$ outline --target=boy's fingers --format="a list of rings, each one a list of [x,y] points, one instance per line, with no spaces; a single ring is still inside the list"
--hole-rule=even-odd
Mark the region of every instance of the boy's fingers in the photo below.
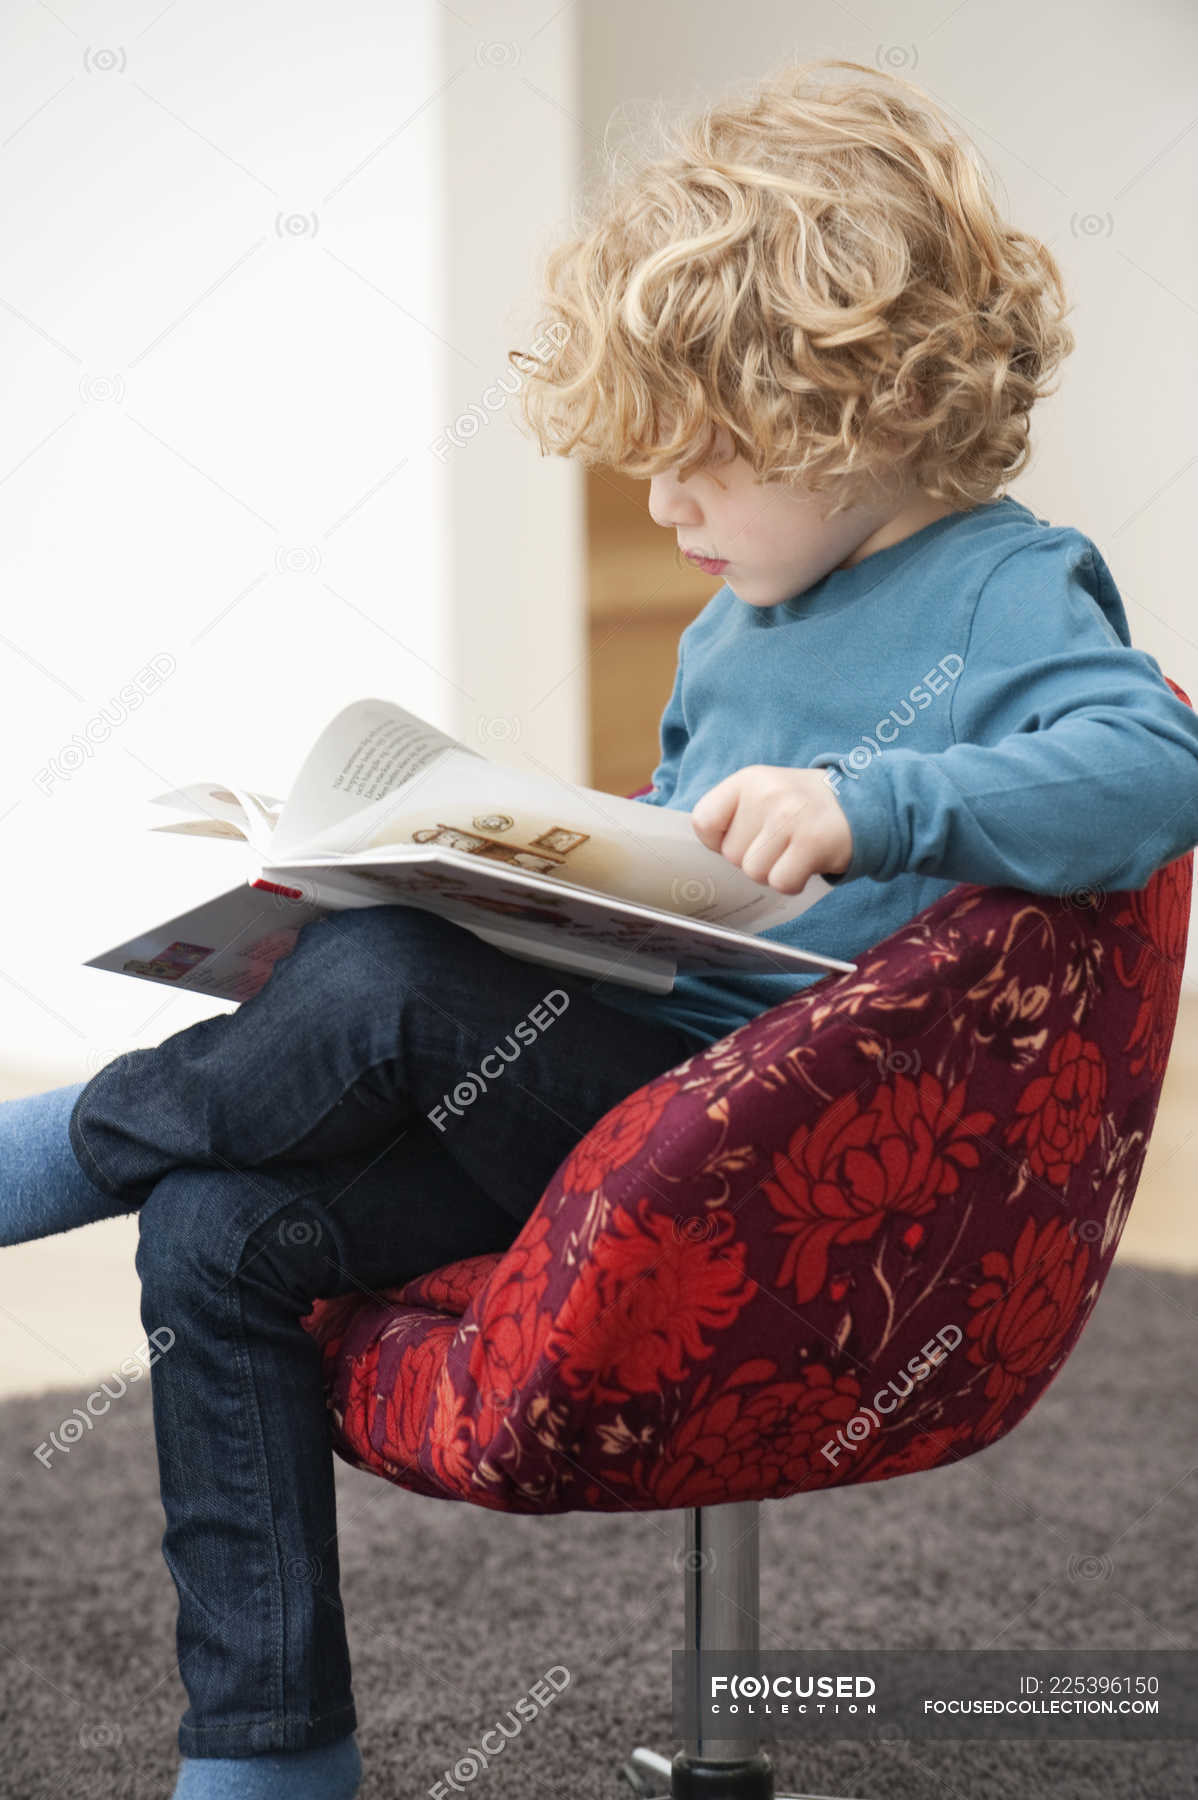
[[[752,875],[753,879],[763,879],[770,865],[786,847],[789,833],[770,823],[763,803],[743,794],[719,848],[723,856],[749,873],[745,867],[746,859],[754,855],[761,870],[760,876]]]
[[[765,883],[773,865],[789,850],[791,843],[791,834],[788,827],[766,824],[762,825],[749,839],[742,854],[736,858],[743,872],[755,881]],[[723,853],[728,854],[727,843]]]
[[[792,844],[788,850],[777,860],[769,871],[767,879],[768,885],[782,893],[795,894],[799,893],[815,871],[810,850],[804,847]]]
[[[736,812],[739,792],[738,776],[734,775],[726,778],[703,795],[692,811],[692,825],[700,839],[708,848],[719,850],[725,833]]]

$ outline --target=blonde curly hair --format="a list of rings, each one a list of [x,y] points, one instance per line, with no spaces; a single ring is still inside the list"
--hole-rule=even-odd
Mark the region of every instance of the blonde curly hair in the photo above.
[[[919,88],[854,61],[789,64],[743,97],[725,98],[682,123],[661,122],[662,145],[612,157],[600,186],[575,207],[572,236],[552,249],[544,267],[540,353],[507,352],[521,376],[520,407],[544,454],[573,455],[641,479],[675,468],[681,476],[709,461],[724,430],[761,480],[782,481],[831,498],[829,516],[896,474],[957,509],[993,498],[1029,459],[1029,411],[1074,343],[1058,264],[1042,242],[1003,223],[974,154]],[[845,84],[824,79],[834,69],[865,77]]]

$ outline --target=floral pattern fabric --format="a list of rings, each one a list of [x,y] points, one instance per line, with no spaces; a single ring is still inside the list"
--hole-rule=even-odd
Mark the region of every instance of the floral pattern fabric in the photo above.
[[[348,1462],[415,1491],[512,1512],[649,1510],[784,1497],[803,1490],[887,1479],[970,1456],[1015,1427],[1060,1371],[1094,1307],[1126,1222],[1152,1129],[1178,1008],[1194,855],[1159,868],[1142,891],[1056,896],[960,885],[861,957],[854,973],[830,974],[629,1095],[597,1122],[565,1160],[507,1251],[466,1259],[379,1293],[318,1300],[303,1322],[321,1349],[334,1450]]]

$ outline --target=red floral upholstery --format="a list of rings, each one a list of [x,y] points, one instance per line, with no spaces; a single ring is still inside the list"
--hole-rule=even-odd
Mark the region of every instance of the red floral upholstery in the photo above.
[[[650,1510],[780,1497],[805,1489],[884,1479],[968,1457],[1015,1427],[1059,1372],[1090,1315],[1114,1256],[1143,1164],[1175,1023],[1188,925],[1193,853],[1160,868],[1143,890],[1044,897],[1008,888],[957,887],[859,959],[856,973],[827,976],[636,1091],[600,1119],[564,1162],[508,1251],[457,1262],[372,1298],[356,1294],[318,1301],[303,1323],[321,1345],[335,1450],[347,1461],[415,1491],[513,1512]]]

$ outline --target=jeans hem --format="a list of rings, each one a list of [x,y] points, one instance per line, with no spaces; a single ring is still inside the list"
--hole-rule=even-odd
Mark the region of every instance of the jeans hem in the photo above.
[[[84,1140],[76,1118],[87,1088],[78,1096],[69,1116],[67,1126],[67,1134],[70,1148],[84,1175],[109,1198],[124,1199],[124,1188],[119,1185],[114,1185],[99,1167]]]
[[[180,1753],[191,1757],[239,1757],[273,1752],[315,1749],[340,1740],[355,1730],[358,1722],[353,1700],[315,1718],[277,1716],[249,1718],[223,1725],[199,1726],[179,1725],[177,1740]]]

